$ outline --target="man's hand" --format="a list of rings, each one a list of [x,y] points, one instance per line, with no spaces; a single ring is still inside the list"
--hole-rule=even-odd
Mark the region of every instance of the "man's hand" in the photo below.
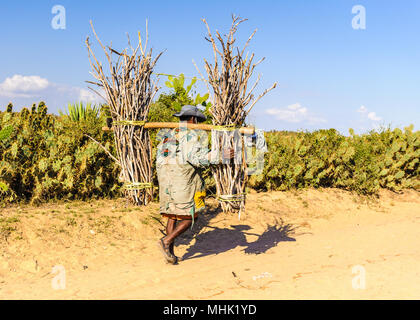
[[[222,159],[226,159],[230,160],[234,158],[235,152],[233,148],[229,148],[227,149],[223,149],[222,154]],[[216,150],[213,151],[208,153],[207,157],[209,162],[213,161],[212,160],[212,155],[214,155],[214,153],[212,153]]]
[[[232,148],[228,148],[230,149],[224,149],[223,152],[223,158],[226,159],[232,159],[234,158],[235,150]]]

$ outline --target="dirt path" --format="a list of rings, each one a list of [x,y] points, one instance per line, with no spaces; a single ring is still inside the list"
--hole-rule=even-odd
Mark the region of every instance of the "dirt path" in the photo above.
[[[5,250],[8,261],[0,275],[0,299],[420,299],[420,194],[411,190],[400,196],[383,190],[379,199],[370,201],[340,190],[307,190],[299,192],[275,192],[250,195],[246,213],[240,218],[211,211],[177,243],[176,253],[186,259],[175,266],[164,263],[155,243],[159,236],[159,221],[144,223],[147,212],[129,212],[110,227],[112,232],[92,230],[92,225],[78,221],[65,232],[58,233],[61,237],[49,241],[49,246],[35,235],[30,235],[31,228],[22,221],[16,230],[22,230],[18,239],[9,241]],[[53,290],[51,268],[57,264],[65,266],[66,289]],[[35,267],[22,258],[22,254],[35,261]],[[97,207],[108,207],[111,202],[102,202]],[[96,216],[104,211],[94,209]],[[37,215],[27,218],[33,222]]]

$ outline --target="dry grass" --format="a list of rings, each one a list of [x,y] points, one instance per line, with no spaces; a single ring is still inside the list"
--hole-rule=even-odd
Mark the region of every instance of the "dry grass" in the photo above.
[[[80,270],[85,266],[92,266],[118,260],[122,263],[132,261],[133,257],[140,256],[144,249],[151,246],[162,234],[165,222],[158,213],[158,203],[152,203],[145,207],[129,206],[124,198],[116,200],[98,200],[87,202],[80,201],[51,203],[35,207],[27,205],[13,205],[2,210],[0,214],[0,278],[27,277],[37,277],[50,271],[52,266],[62,263],[69,270]],[[404,202],[419,202],[419,192],[407,191],[403,194],[397,195],[389,191],[381,191],[379,198],[370,198],[358,196],[352,193],[336,189],[328,189],[320,190],[308,189],[299,191],[259,193],[251,191],[247,199],[246,209],[239,222],[237,215],[218,212],[216,201],[212,199],[208,201],[209,213],[197,221],[194,228],[183,235],[181,242],[187,246],[199,235],[213,228],[230,228],[234,225],[243,224],[250,226],[251,233],[261,234],[271,228],[283,227],[291,236],[310,233],[314,223],[331,219],[338,213],[361,214],[374,211],[386,213]]]

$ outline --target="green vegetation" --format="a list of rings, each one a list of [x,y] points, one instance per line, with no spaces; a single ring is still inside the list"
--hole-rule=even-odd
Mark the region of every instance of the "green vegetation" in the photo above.
[[[179,112],[184,104],[194,105],[203,107],[202,111],[206,115],[207,119],[205,123],[212,123],[211,117],[209,110],[212,104],[207,102],[209,95],[207,94],[201,96],[193,90],[194,86],[197,80],[195,77],[191,80],[190,84],[185,87],[185,76],[182,74],[177,77],[168,76],[168,80],[164,84],[170,89],[169,93],[160,95],[156,102],[152,104],[149,112],[148,121],[153,122],[176,122],[179,120],[172,114]]]
[[[68,104],[67,110],[68,114],[64,114],[61,110],[59,112],[60,116],[67,116],[73,121],[78,122],[83,121],[87,121],[91,119],[94,119],[99,117],[100,109],[100,107],[96,106],[92,106],[92,104],[88,102],[85,106],[81,101],[80,103],[70,104]]]
[[[0,131],[0,143],[4,140],[6,140],[11,134],[13,130],[13,128],[12,126],[8,126],[1,130]],[[4,193],[8,191],[8,189],[9,189],[7,184],[1,181],[0,182],[0,193]]]
[[[84,200],[92,198],[109,198],[120,196],[119,168],[99,145],[90,139],[88,135],[101,143],[114,155],[113,133],[100,129],[105,125],[107,114],[107,106],[101,106],[99,112],[76,118],[66,115],[56,116],[48,113],[45,104],[41,102],[38,106],[33,105],[30,111],[25,107],[19,112],[13,112],[13,105],[9,105],[5,112],[0,112],[0,203],[25,202],[39,203],[54,199]],[[408,188],[420,189],[420,169],[419,165],[420,151],[420,131],[414,131],[411,126],[404,129],[384,129],[378,132],[373,131],[362,135],[356,135],[351,129],[348,137],[341,135],[334,129],[311,132],[269,132],[265,133],[268,149],[264,159],[265,164],[262,174],[250,177],[248,186],[257,190],[286,190],[310,187],[333,187],[356,191],[362,194],[374,194],[380,187],[396,191]],[[172,115],[185,103],[193,104],[208,97],[191,97],[191,90],[194,81],[184,89],[184,78],[169,78],[168,86],[173,90],[169,93],[161,95],[153,106],[149,121],[175,121]],[[212,188],[214,184],[208,168],[204,173],[208,188]],[[157,185],[156,175],[153,183]],[[153,138],[153,147],[157,144]]]
[[[420,189],[420,170],[419,166],[420,150],[420,131],[413,132],[413,125],[403,131],[397,128],[393,130],[385,129],[378,132],[373,131],[367,134],[357,135],[350,128],[350,137],[341,136],[335,129],[315,131],[311,133],[301,132],[296,133],[282,132],[267,132],[266,137],[268,151],[265,156],[265,163],[263,173],[257,176],[251,176],[249,186],[256,189],[269,190],[287,190],[296,188],[315,187],[334,187],[357,191],[358,193],[367,194],[375,193],[380,188],[385,188],[396,191],[406,188]]]
[[[113,134],[100,130],[105,120],[102,116],[97,118],[80,118],[76,123],[68,116],[59,117],[47,113],[47,107],[41,102],[38,106],[33,105],[30,111],[25,107],[19,112],[13,112],[11,103],[5,112],[0,113],[0,128],[13,127],[13,131],[7,139],[0,143],[0,180],[8,185],[8,191],[0,194],[0,202],[25,201],[39,202],[51,199],[85,199],[99,197],[111,197],[117,195],[119,186],[117,179],[119,171],[117,166],[100,146],[87,137],[86,134],[102,142],[112,153],[113,149]]]

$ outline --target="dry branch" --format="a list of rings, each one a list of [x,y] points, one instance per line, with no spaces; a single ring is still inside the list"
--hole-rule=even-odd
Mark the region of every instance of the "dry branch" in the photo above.
[[[146,121],[152,100],[157,91],[157,83],[151,80],[153,69],[161,53],[152,60],[152,50],[147,51],[148,33],[146,21],[146,42],[143,47],[140,32],[138,34],[138,46],[134,49],[128,37],[130,52],[126,49],[119,51],[114,49],[110,46],[104,46],[97,34],[91,21],[92,30],[107,59],[109,70],[106,72],[94,53],[88,38],[86,40],[90,64],[92,69],[91,74],[97,80],[88,82],[101,88],[104,92],[105,99],[110,107],[110,111],[113,122],[122,121]],[[138,183],[152,183],[151,160],[151,145],[148,130],[141,126],[123,125],[114,126],[114,136],[118,160],[121,167],[121,177],[126,185]],[[129,188],[124,191],[130,202],[139,205],[148,203],[152,198],[154,191],[150,188],[139,189]]]
[[[208,79],[208,84],[212,89],[209,93],[212,104],[210,111],[213,117],[213,124],[219,126],[226,126],[243,127],[247,116],[253,107],[263,96],[276,87],[276,82],[268,89],[264,91],[255,99],[253,92],[259,82],[260,76],[249,90],[248,83],[252,76],[255,68],[264,58],[254,63],[254,54],[244,56],[245,51],[257,30],[253,32],[241,50],[235,46],[237,27],[246,20],[232,15],[232,24],[227,35],[223,38],[217,30],[213,36],[207,21],[203,19],[207,32],[206,40],[211,43],[214,59],[213,64],[204,59],[204,64]],[[239,133],[221,132],[212,136],[212,148],[233,148],[242,154],[241,161],[217,165],[212,167],[212,172],[215,179],[217,192],[223,211],[240,211],[245,206],[245,186],[247,178],[246,171],[246,165],[243,154],[243,141]]]

